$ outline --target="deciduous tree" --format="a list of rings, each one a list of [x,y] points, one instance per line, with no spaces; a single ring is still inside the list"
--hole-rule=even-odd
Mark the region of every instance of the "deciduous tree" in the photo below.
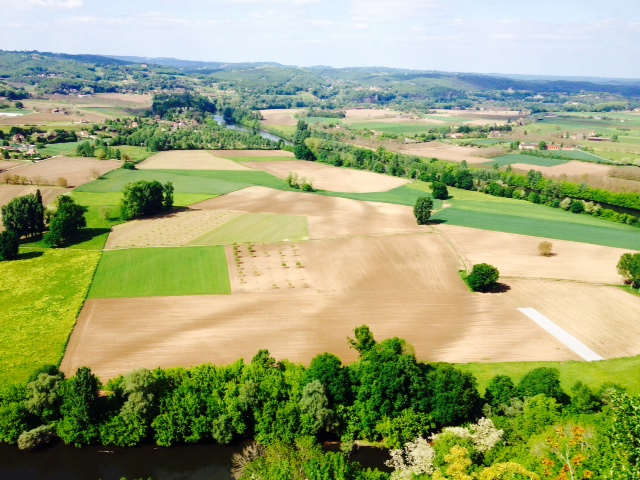
[[[426,225],[431,217],[431,213],[433,209],[433,199],[430,197],[422,197],[418,198],[414,207],[414,215],[419,225]]]

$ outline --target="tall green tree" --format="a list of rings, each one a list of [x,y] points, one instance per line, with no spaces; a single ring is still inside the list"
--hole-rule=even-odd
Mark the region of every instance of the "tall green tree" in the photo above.
[[[499,278],[499,272],[497,268],[491,265],[484,263],[474,265],[470,274],[468,275],[466,280],[471,290],[478,292],[485,292],[490,290],[496,286]]]
[[[64,245],[75,238],[82,228],[86,227],[85,213],[87,212],[87,208],[77,204],[70,196],[65,195],[58,197],[56,203],[56,210],[49,224],[49,231],[44,237],[44,241],[47,245],[54,246]]]
[[[164,210],[169,210],[173,205],[173,187],[170,181],[163,186],[158,180],[148,181],[142,180],[137,182],[126,184],[123,193],[123,198],[121,202],[121,212],[123,220],[128,220],[142,216],[157,214]]]
[[[419,225],[426,225],[431,217],[431,213],[433,209],[433,199],[430,197],[419,197],[416,201],[414,208],[414,215]]]
[[[58,434],[65,443],[79,447],[92,444],[99,438],[100,410],[100,401],[99,392],[101,384],[98,378],[87,367],[78,369],[75,376],[65,382],[62,391],[62,403],[60,409],[62,417],[56,428]]]
[[[17,258],[19,251],[19,239],[17,234],[13,231],[7,230],[7,231],[0,233],[0,261],[8,261]]]
[[[39,189],[35,194],[30,194],[13,199],[6,205],[2,207],[2,218],[5,229],[13,232],[19,237],[40,235],[44,230],[44,214],[45,210],[42,201],[42,197]]]

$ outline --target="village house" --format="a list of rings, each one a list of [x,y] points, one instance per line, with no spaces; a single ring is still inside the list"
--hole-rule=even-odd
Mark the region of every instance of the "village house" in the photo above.
[[[547,144],[547,148],[545,149],[553,151],[558,151],[562,149],[560,145],[554,144]]]
[[[539,147],[539,143],[533,142],[521,142],[519,146],[520,151],[521,150],[537,150]]]
[[[449,135],[449,137],[453,139],[460,139],[464,138],[464,134],[462,133],[454,133]]]

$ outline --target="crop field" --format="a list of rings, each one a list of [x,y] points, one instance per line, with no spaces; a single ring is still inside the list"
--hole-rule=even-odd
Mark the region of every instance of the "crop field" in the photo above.
[[[246,163],[244,164],[258,170],[264,171],[279,178],[284,179],[292,172],[297,174],[299,178],[304,177],[308,180],[312,180],[314,188],[327,191],[360,193],[371,192],[384,192],[408,183],[408,180],[372,172],[342,168],[320,163],[305,161],[296,161],[295,163],[286,162]]]
[[[27,164],[27,162],[23,161],[10,161],[0,160],[0,173],[8,169],[9,169],[23,165]]]
[[[558,209],[533,204],[525,201],[495,197],[481,193],[449,188],[451,198],[447,202],[452,206],[436,213],[432,218],[450,225],[540,237],[636,250],[640,248],[640,240],[638,228],[594,218],[588,215],[578,215]]]
[[[290,152],[282,150],[212,150],[211,153],[216,156],[223,158],[235,160],[249,158],[272,158],[280,160],[287,159],[295,160],[294,154]]]
[[[108,251],[103,254],[87,298],[121,298],[166,296],[228,294],[230,290],[229,280],[224,247],[185,247],[181,248],[157,248]]]
[[[188,209],[166,215],[144,218],[131,221],[113,228],[106,245],[106,250],[135,248],[138,247],[156,247],[183,246],[236,218],[241,214],[237,212],[197,210]],[[203,242],[197,245],[217,245]]]
[[[0,263],[0,327],[2,331],[0,338],[0,379],[3,383],[24,382],[38,369],[46,365],[59,363],[64,353],[67,341],[74,325],[100,257],[100,252],[64,250],[23,250],[18,260]]]
[[[424,133],[428,133],[430,125],[426,123],[416,123],[407,121],[407,123],[393,123],[377,122],[355,123],[348,123],[349,127],[355,129],[364,129],[400,135],[412,135]]]
[[[546,176],[553,177],[558,177],[562,175],[573,176],[581,176],[585,175],[596,176],[607,176],[611,171],[611,166],[583,162],[573,160],[575,161],[564,162],[558,165],[546,167],[544,166],[538,166],[534,169],[541,172]],[[511,164],[513,170],[522,170],[527,171],[531,169],[530,164],[520,163]]]
[[[580,160],[596,162],[606,162],[606,159],[604,159],[588,152],[579,150],[564,150],[558,151],[546,150],[538,151],[539,154],[544,155],[550,156],[552,155],[557,156],[561,156],[568,159],[575,160]]]
[[[629,250],[582,243],[553,240],[553,255],[549,257],[539,256],[538,245],[544,238],[460,227],[445,223],[435,226],[471,264],[488,263],[497,267],[502,277],[560,279],[599,284],[615,284],[621,282],[621,277],[617,272],[616,265],[621,255]]]
[[[104,176],[97,181],[81,187],[78,191],[97,193],[110,193],[121,192],[126,184],[142,180],[150,181],[156,180],[162,183],[172,182],[176,193],[182,193],[216,195],[224,194],[255,185],[261,185],[278,189],[287,189],[285,182],[264,172],[250,171],[166,170],[131,170],[119,169]]]
[[[73,157],[58,157],[41,161],[11,170],[8,174],[16,175],[28,178],[31,182],[41,185],[55,185],[58,179],[62,178],[66,180],[69,187],[76,187],[91,182],[102,175],[113,170],[118,169],[121,165],[121,161],[111,160],[99,160],[91,158]]]
[[[310,239],[329,238],[357,235],[374,235],[423,232],[428,231],[428,227],[417,225],[413,213],[413,208],[408,206],[358,201],[344,198],[329,197],[307,193],[278,191],[262,187],[252,187],[244,190],[235,192],[194,205],[195,209],[234,210],[249,213],[261,213],[300,216],[307,216],[309,236]]]
[[[436,158],[442,160],[457,162],[465,161],[470,164],[481,164],[490,161],[491,152],[487,148],[465,147],[436,142],[430,142],[419,144],[410,144],[404,145],[398,148],[399,153],[427,158]]]
[[[316,194],[344,198],[369,202],[378,202],[403,205],[408,206],[414,206],[418,198],[432,195],[430,190],[418,188],[416,184],[421,182],[413,182],[384,192],[362,193],[336,192],[320,191]],[[442,207],[442,201],[434,198],[434,208],[437,210]]]
[[[174,151],[162,152],[152,156],[143,162],[137,165],[136,168],[142,170],[229,170],[248,171],[250,169],[230,160],[214,155],[208,151],[200,150],[201,151]]]
[[[543,158],[530,155],[509,154],[497,157],[490,160],[492,163],[496,163],[501,167],[514,164],[523,164],[535,166],[551,167],[567,163],[567,160],[563,160],[550,158]]]
[[[235,216],[228,221],[189,242],[190,245],[222,245],[234,243],[266,243],[301,240],[308,238],[308,231],[307,218],[303,216],[264,214],[242,214]],[[211,213],[217,211],[207,211]]]

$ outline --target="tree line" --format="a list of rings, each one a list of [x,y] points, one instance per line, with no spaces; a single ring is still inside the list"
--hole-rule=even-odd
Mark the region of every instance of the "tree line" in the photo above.
[[[342,454],[324,455],[314,446],[318,440],[339,439],[347,452],[357,440],[381,441],[405,460],[396,464],[392,478],[411,478],[411,445],[428,438],[435,447],[428,469],[413,471],[418,475],[431,475],[440,467],[444,473],[450,464],[453,447],[467,449],[454,451],[471,469],[480,471],[511,460],[542,477],[546,468],[556,474],[562,471],[562,459],[546,447],[545,435],[555,436],[558,442],[568,440],[564,432],[578,426],[584,438],[580,468],[602,478],[614,466],[638,473],[639,440],[625,435],[625,428],[640,425],[639,398],[627,396],[622,388],[609,383],[596,390],[577,381],[569,396],[561,387],[558,370],[550,368],[534,368],[517,383],[504,374],[495,376],[482,397],[473,374],[448,364],[418,362],[406,342],[395,337],[378,343],[368,327],[360,326],[348,341],[358,352],[359,360],[348,366],[329,352],[316,356],[307,367],[284,360],[278,362],[265,350],[260,350],[248,364],[241,360],[227,366],[203,365],[188,369],[139,369],[102,383],[88,368],[81,368],[69,379],[54,367],[43,368],[24,385],[4,385],[0,391],[0,440],[28,450],[58,437],[65,443],[79,447],[96,444],[130,446],[151,442],[164,446],[214,441],[223,445],[253,438],[260,446],[261,454],[238,459],[242,466],[238,479],[248,472],[271,471],[277,458],[283,470],[298,462],[301,469],[343,471],[343,476],[321,476],[308,478],[388,478],[387,474],[366,471],[350,464]],[[488,435],[496,438],[487,446]]]

